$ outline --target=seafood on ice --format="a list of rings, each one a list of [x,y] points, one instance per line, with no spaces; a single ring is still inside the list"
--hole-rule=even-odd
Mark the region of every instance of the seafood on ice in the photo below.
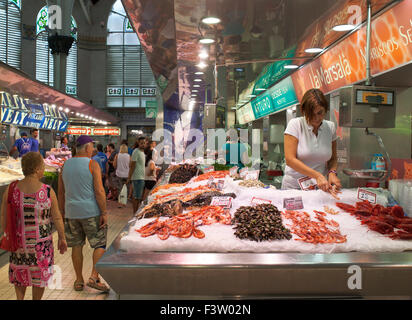
[[[142,227],[135,230],[140,233],[141,237],[148,237],[156,234],[161,240],[165,240],[169,238],[169,236],[174,236],[180,238],[188,238],[192,236],[201,239],[205,237],[205,233],[197,227],[204,225],[209,225],[214,223],[231,224],[231,216],[228,210],[224,210],[223,208],[215,206],[207,206],[200,209],[181,214],[160,222],[159,218],[158,218]]]
[[[292,222],[292,225],[287,225],[290,229],[292,233],[300,238],[294,240],[315,244],[338,243],[343,243],[347,241],[346,235],[340,234],[339,225],[335,220],[326,218],[326,213],[314,210],[314,212],[318,221],[312,220],[310,214],[306,212],[287,210],[281,215]]]

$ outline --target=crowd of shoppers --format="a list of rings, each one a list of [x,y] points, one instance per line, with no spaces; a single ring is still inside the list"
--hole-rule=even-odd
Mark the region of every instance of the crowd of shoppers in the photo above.
[[[142,201],[144,201],[156,183],[158,170],[155,164],[157,153],[155,149],[156,143],[142,137],[138,138],[133,148],[129,148],[126,140],[122,141],[117,153],[115,144],[109,143],[105,149],[101,143],[94,146],[93,140],[87,136],[79,136],[73,149],[73,157],[66,161],[59,176],[58,198],[51,187],[41,183],[44,173],[44,160],[40,153],[35,151],[34,139],[37,132],[32,132],[32,138],[27,139],[27,135],[23,134],[21,140],[16,143],[14,152],[18,150],[22,160],[22,168],[25,178],[18,182],[13,182],[4,193],[1,208],[0,243],[3,248],[12,242],[14,250],[10,250],[9,280],[15,287],[17,299],[23,300],[27,286],[33,286],[33,299],[40,300],[53,274],[54,254],[52,231],[53,222],[58,234],[58,251],[63,255],[70,246],[73,266],[76,279],[73,284],[73,290],[82,291],[85,285],[103,292],[109,292],[109,287],[101,281],[95,265],[106,251],[107,239],[107,213],[106,201],[110,199],[115,200],[125,184],[132,194],[133,214],[137,211]],[[83,277],[83,248],[87,239],[93,250],[93,267],[86,283]],[[62,139],[61,143],[67,145],[67,141]]]

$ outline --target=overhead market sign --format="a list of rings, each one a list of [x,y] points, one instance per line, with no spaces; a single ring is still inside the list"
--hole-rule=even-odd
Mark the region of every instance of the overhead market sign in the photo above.
[[[33,128],[59,131],[63,132],[66,131],[68,123],[68,118],[66,114],[55,107],[54,108],[45,104],[31,104],[28,99],[24,99],[17,95],[13,95],[13,96],[6,92],[0,92],[1,123]]]
[[[107,96],[156,96],[156,88],[148,88],[128,87],[125,88],[121,87],[108,87],[107,90]]]
[[[274,86],[269,89],[263,94],[252,100],[251,105],[254,113],[255,119],[258,119],[273,113],[278,112],[287,108],[288,107],[298,103],[298,101],[293,84],[291,77],[287,77]]]
[[[79,127],[69,126],[67,129],[67,134],[74,135],[80,135],[99,136],[103,136],[107,135],[114,136],[120,136],[121,134],[121,129],[116,127],[104,128],[84,127]]]

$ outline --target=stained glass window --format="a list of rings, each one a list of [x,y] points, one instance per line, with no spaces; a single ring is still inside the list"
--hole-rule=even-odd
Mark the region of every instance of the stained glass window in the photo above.
[[[1,61],[15,68],[21,69],[21,0],[0,0],[0,61]]]
[[[36,43],[36,79],[45,83],[53,87],[53,76],[54,72],[53,65],[53,57],[50,51],[47,40],[48,36],[48,7],[44,6],[38,13],[36,21],[36,32],[37,36]],[[72,95],[77,95],[77,43],[74,41],[67,57],[66,76],[66,93]],[[77,24],[72,15],[71,20],[71,34],[77,41]]]
[[[108,18],[107,29],[108,29],[107,44],[107,69],[106,80],[107,90],[106,96],[107,106],[112,108],[117,107],[145,107],[145,103],[147,99],[155,100],[156,84],[151,68],[147,60],[138,38],[128,18],[120,0],[117,0],[114,4]]]

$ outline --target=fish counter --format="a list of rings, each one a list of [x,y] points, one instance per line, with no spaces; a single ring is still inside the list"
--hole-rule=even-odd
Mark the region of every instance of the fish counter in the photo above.
[[[96,266],[98,270],[120,298],[153,298],[170,299],[235,297],[240,298],[284,297],[376,297],[385,295],[412,297],[412,290],[405,280],[412,275],[412,236],[412,220],[403,214],[402,208],[391,203],[388,190],[375,189],[376,203],[358,200],[358,190],[343,190],[338,201],[322,191],[277,190],[247,176],[242,179],[228,171],[213,171],[205,173],[191,169],[190,174],[183,175],[179,166],[179,180],[174,174],[176,167],[165,174],[132,220],[125,227]]]

